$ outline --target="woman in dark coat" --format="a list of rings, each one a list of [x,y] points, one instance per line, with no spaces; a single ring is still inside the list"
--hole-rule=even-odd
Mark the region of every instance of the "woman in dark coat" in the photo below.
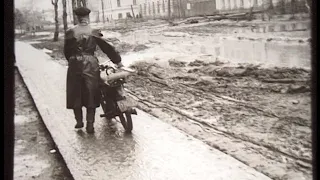
[[[100,105],[99,78],[100,78],[99,65],[98,59],[93,55],[98,46],[109,57],[111,61],[121,67],[121,58],[117,51],[112,46],[102,39],[102,35],[99,31],[92,29],[89,25],[89,16],[90,10],[84,7],[82,7],[75,10],[79,23],[77,26],[67,31],[65,37],[64,52],[65,56],[68,61],[67,84],[67,109],[73,109],[74,111],[76,122],[75,128],[81,128],[84,126],[83,119],[82,107],[86,107],[87,111],[86,117],[87,123],[86,129],[89,134],[94,132],[95,111]]]

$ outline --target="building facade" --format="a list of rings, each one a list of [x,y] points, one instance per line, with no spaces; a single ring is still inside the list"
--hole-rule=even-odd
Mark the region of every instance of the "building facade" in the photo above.
[[[133,16],[137,16],[139,13],[139,8],[137,0],[99,0],[94,3],[94,9],[91,14],[91,16],[92,20],[99,19],[101,22],[103,19],[103,13],[104,15],[105,21],[118,20],[120,19],[133,18]]]
[[[196,16],[211,15],[227,12],[247,12],[252,6],[254,10],[260,10],[264,9],[269,6],[271,0],[91,0],[92,7],[91,20],[95,21],[98,18],[101,23],[102,19],[103,19],[102,6],[103,3],[105,20],[113,20],[124,19],[139,14],[144,18],[149,18],[153,19],[160,18],[167,19],[169,14],[169,1],[171,11],[170,16],[174,18],[184,18]],[[290,0],[272,0],[273,6],[279,9],[280,6],[285,7],[280,3],[285,4],[287,11],[291,9]],[[306,6],[303,4],[304,0],[295,0],[296,4],[301,8],[300,6]]]
[[[174,13],[174,0],[139,0],[139,11],[144,18],[167,18],[169,14],[169,1],[170,3],[171,15],[175,14]]]

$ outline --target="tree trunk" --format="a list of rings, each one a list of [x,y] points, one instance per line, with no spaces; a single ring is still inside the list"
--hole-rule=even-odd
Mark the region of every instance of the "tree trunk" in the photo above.
[[[310,6],[310,1],[309,0],[305,0],[305,6],[307,7],[309,15],[311,15]]]
[[[88,3],[87,4],[87,0],[81,0],[82,6],[83,7],[87,7]],[[88,18],[88,19],[90,23],[90,15]]]
[[[264,22],[264,15],[265,17],[265,14],[270,22],[271,17],[273,13],[274,7],[272,0],[264,0],[263,3],[264,4],[263,7],[264,11],[263,9],[264,13],[262,15],[262,19]]]
[[[72,2],[71,4],[69,0],[67,2],[67,6],[69,17],[70,22],[73,23],[74,20],[73,19],[72,6],[71,7]]]
[[[132,4],[131,6],[131,10],[133,15],[134,20],[135,20],[135,16]]]
[[[292,10],[291,14],[292,12],[292,17],[290,18],[294,19],[295,17],[295,9],[296,11],[295,6],[296,8],[295,4],[296,6],[296,1],[295,0],[291,0],[291,12]]]
[[[62,0],[63,8],[63,18],[64,32],[66,32],[68,28],[67,15],[67,4],[66,0]]]
[[[240,0],[240,9],[243,9],[244,7],[244,0]]]
[[[77,1],[76,0],[72,0],[72,5],[73,17],[73,21],[74,25],[78,24],[78,21],[74,11],[77,7]]]
[[[233,9],[237,9],[238,8],[237,5],[237,0],[234,0],[233,3],[234,4]]]
[[[285,14],[286,13],[285,8],[285,0],[281,0],[280,3],[280,12],[281,14]]]
[[[223,10],[225,10],[226,9],[225,0],[221,0],[221,5],[222,3],[221,8]],[[242,0],[242,1],[243,1],[244,0]]]
[[[257,7],[258,5],[258,0],[253,0],[253,7]]]
[[[87,0],[82,0],[82,5],[83,7],[87,7]]]
[[[59,28],[58,13],[58,0],[52,0],[52,3],[54,7],[55,15],[55,29],[53,41],[58,41],[59,33]]]
[[[104,7],[104,0],[101,0],[102,12],[103,25],[104,23],[105,25],[105,20]]]
[[[274,8],[273,1],[271,0],[267,1],[270,2],[267,4],[269,4],[268,8],[269,10],[273,10]]]
[[[96,23],[99,23],[100,21],[100,12],[98,10],[97,13]]]
[[[168,19],[170,22],[171,16],[171,0],[168,0]]]
[[[77,7],[82,7],[82,0],[77,0]]]

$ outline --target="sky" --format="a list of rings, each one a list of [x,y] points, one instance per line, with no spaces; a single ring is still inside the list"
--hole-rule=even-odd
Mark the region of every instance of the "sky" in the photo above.
[[[15,6],[17,8],[29,8],[34,7],[35,9],[36,11],[36,9],[41,10],[53,10],[53,5],[51,4],[51,0],[14,0]],[[34,4],[33,6],[31,5]]]
[[[51,0],[14,0],[15,6],[15,7],[20,9],[21,8],[29,8],[34,7],[36,11],[37,10],[41,10],[39,11],[46,10],[54,10],[53,7],[52,3],[51,5]],[[58,9],[62,9],[62,1],[60,0],[59,1]],[[99,2],[98,3],[101,1],[93,0],[88,0],[89,2],[97,4],[95,3]],[[71,5],[69,1],[68,3]],[[31,5],[34,4],[34,6]]]

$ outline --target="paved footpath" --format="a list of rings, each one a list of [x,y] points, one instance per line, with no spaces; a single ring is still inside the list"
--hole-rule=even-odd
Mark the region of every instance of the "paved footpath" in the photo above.
[[[74,130],[75,121],[71,110],[65,109],[65,102],[66,74],[67,68],[53,61],[50,56],[26,43],[16,42],[16,59],[19,70],[30,92],[47,128],[50,133],[75,180],[175,180],[267,180],[271,179],[235,159],[217,150],[212,148],[200,141],[187,135],[179,130],[142,111],[138,111],[138,116],[133,116],[134,129],[131,135],[125,135],[122,128],[119,123],[108,124],[105,119],[98,117],[102,110],[99,108],[95,122],[96,134],[90,135],[83,131],[78,131]]]

